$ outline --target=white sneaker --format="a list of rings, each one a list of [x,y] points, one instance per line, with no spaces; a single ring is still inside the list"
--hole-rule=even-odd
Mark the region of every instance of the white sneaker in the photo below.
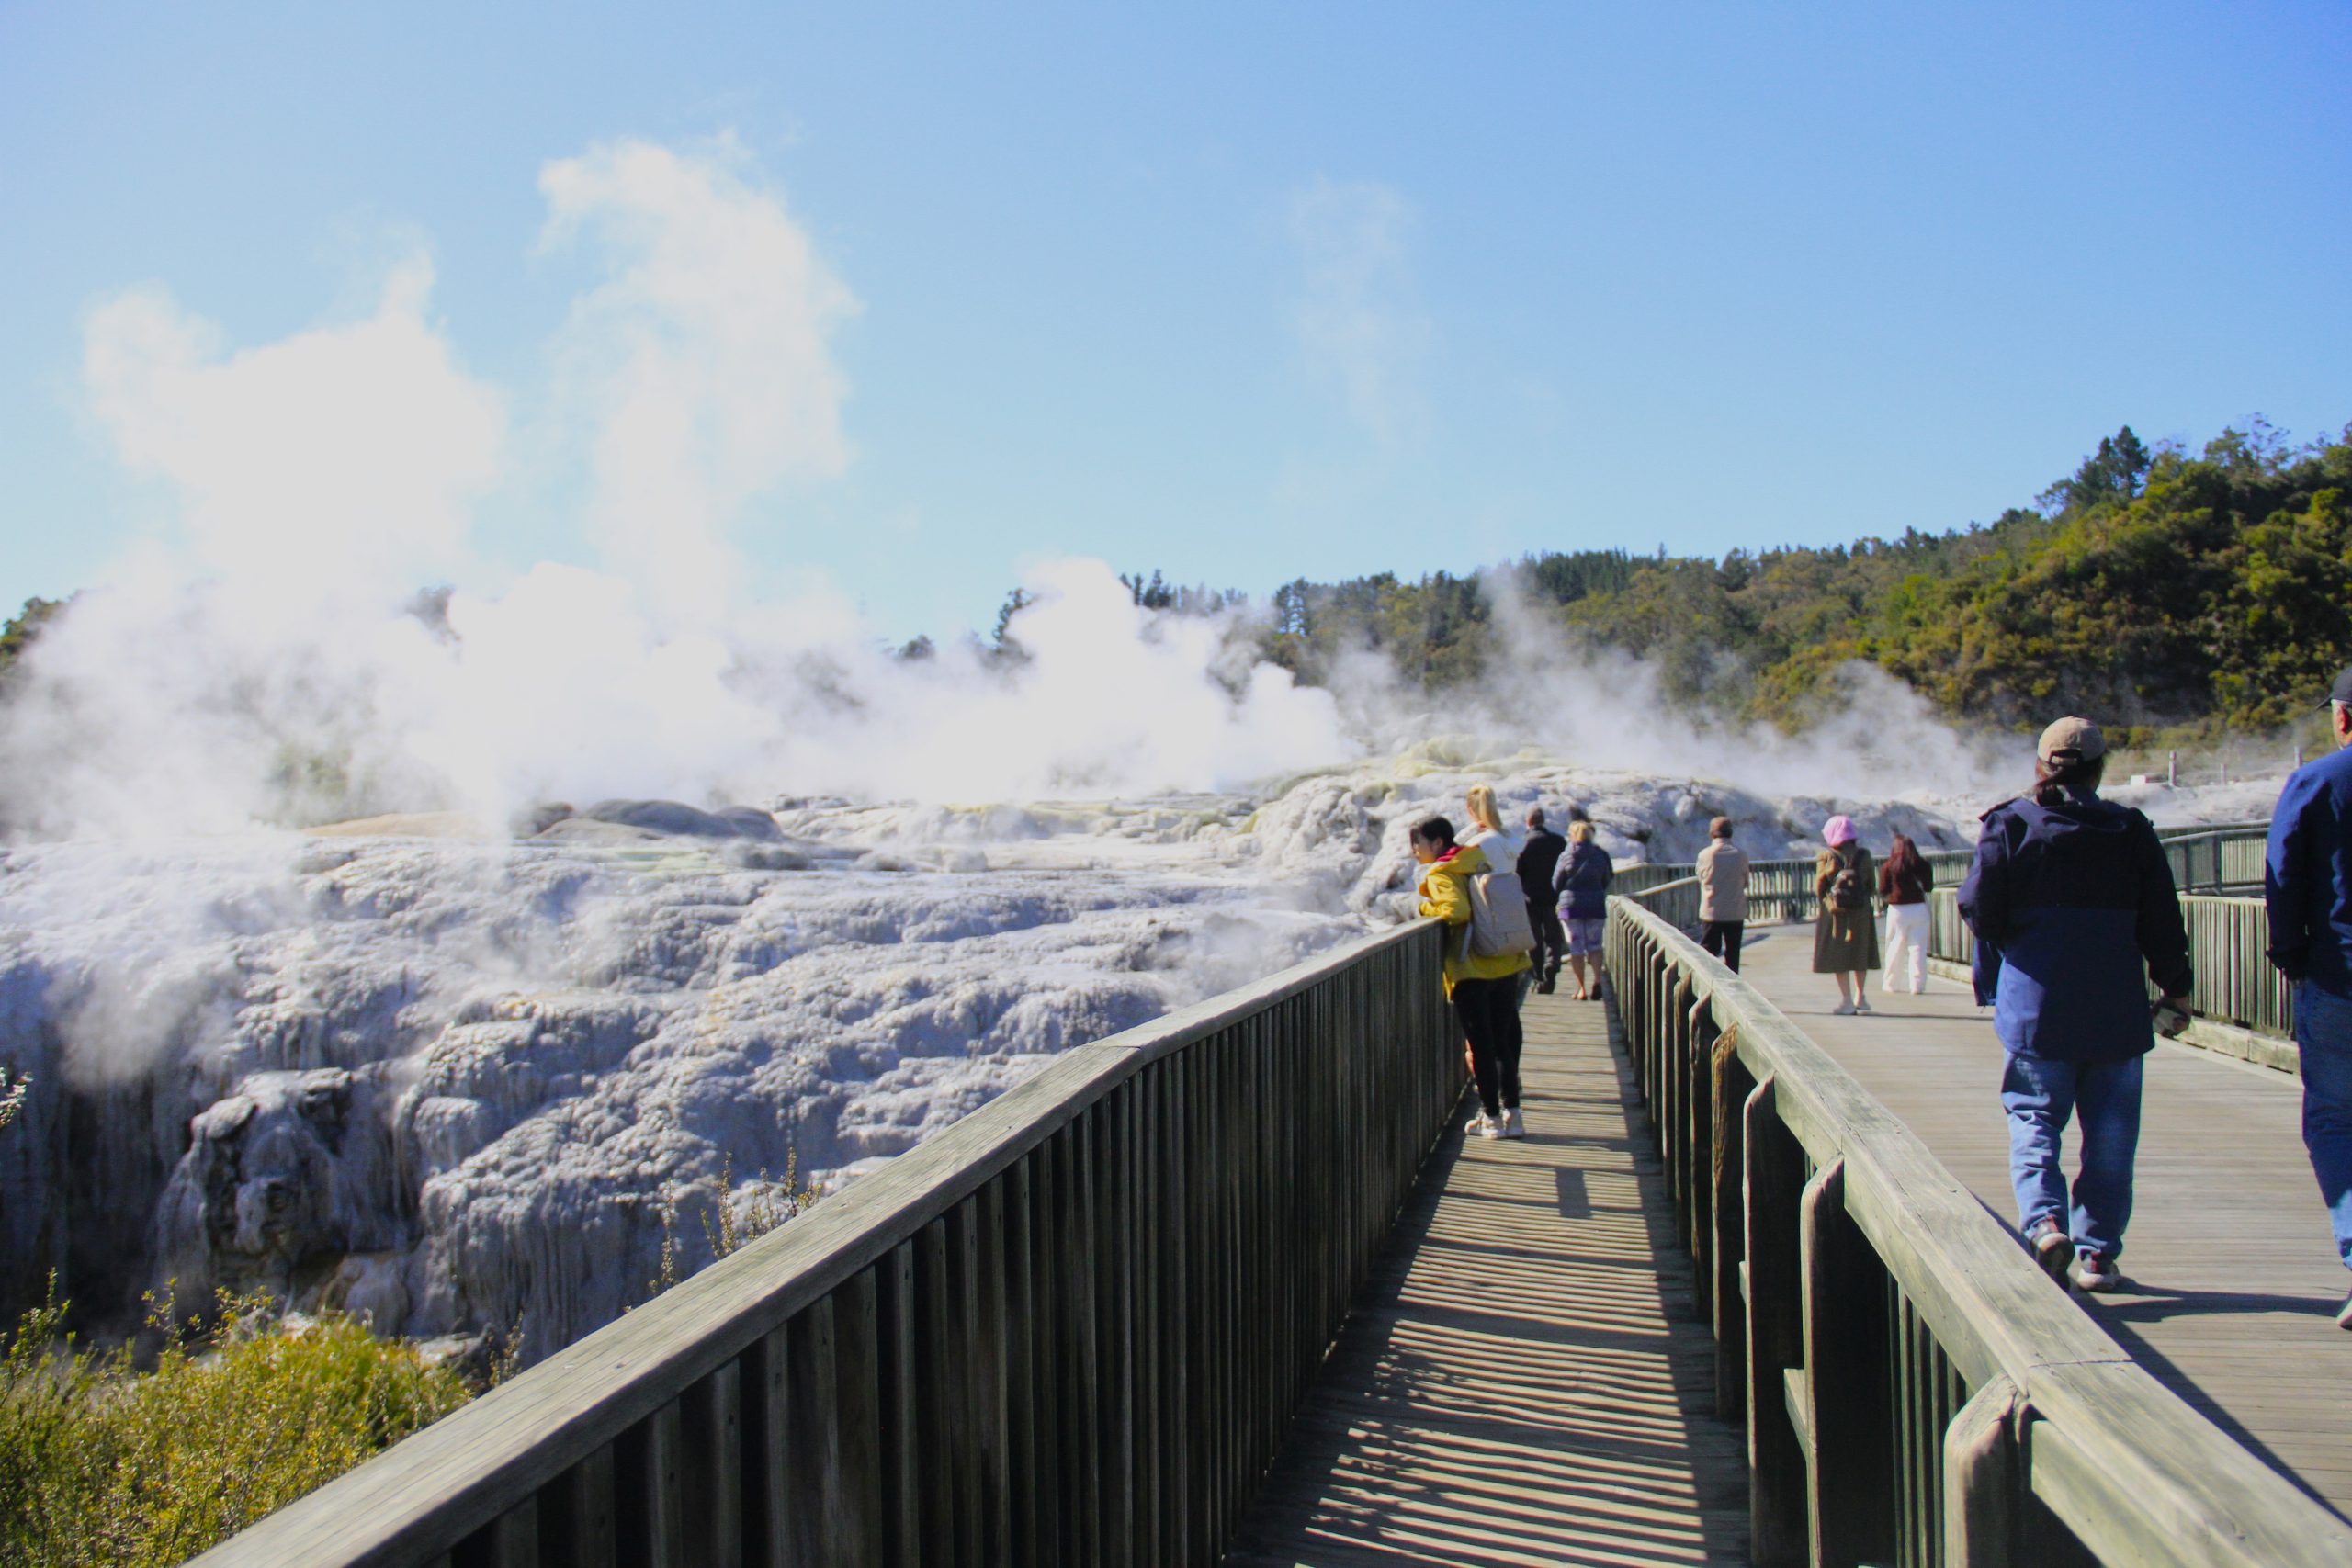
[[[1502,1113],[1500,1135],[1505,1138],[1522,1138],[1526,1135],[1521,1111],[1514,1106],[1504,1110]]]
[[[1873,1011],[1866,998],[1858,998],[1852,1010],[1858,1014],[1868,1014]]]
[[[1495,1139],[1503,1136],[1500,1122],[1481,1111],[1474,1117],[1469,1128],[1470,1134],[1483,1138]]]
[[[1852,1004],[1842,1001],[1832,1010],[1832,1016],[1851,1016],[1858,1010]]]

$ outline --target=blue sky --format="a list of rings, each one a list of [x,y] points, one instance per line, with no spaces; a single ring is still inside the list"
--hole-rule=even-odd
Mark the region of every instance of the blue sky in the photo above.
[[[30,6],[0,2],[0,603],[96,581],[135,542],[180,529],[181,491],[130,468],[83,371],[93,316],[130,290],[160,290],[228,356],[369,315],[401,262],[430,256],[429,322],[460,370],[507,400],[500,479],[473,497],[467,572],[489,581],[542,558],[592,559],[585,468],[562,436],[566,346],[618,243],[550,236],[545,169],[638,141],[707,163],[784,211],[854,307],[830,317],[819,362],[838,378],[831,457],[754,474],[722,523],[754,595],[831,581],[889,637],[983,626],[1027,559],[1076,553],[1262,594],[1289,577],[1469,569],[1523,551],[1612,546],[1701,552],[1954,526],[2026,502],[2118,425],[2196,442],[2257,412],[2302,438],[2352,421],[2352,12],[2342,5],[1845,6],[1066,6],[400,7]]]

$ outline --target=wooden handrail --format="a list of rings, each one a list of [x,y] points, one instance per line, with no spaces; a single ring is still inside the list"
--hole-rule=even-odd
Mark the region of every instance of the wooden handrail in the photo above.
[[[2275,1048],[2261,1054],[2272,1065],[2292,1068],[2292,987],[2267,960],[2267,913],[2261,898],[2183,893],[2180,903],[2188,937],[2194,982],[2189,998],[2192,1012],[2199,1021],[2267,1037]],[[1955,894],[1948,889],[1932,890],[1928,956],[1964,967],[1973,963],[1974,937],[1960,918]],[[2232,1055],[2248,1055],[2245,1042],[2232,1041],[2227,1047]]]
[[[1826,1560],[1974,1563],[2063,1562],[2083,1548],[2105,1562],[2292,1568],[2352,1562],[2352,1527],[2312,1501],[2154,1380],[2036,1268],[2018,1243],[1900,1122],[1756,990],[1633,898],[1611,902],[1607,953],[1619,1013],[1676,1202],[1679,1232],[1699,1262],[1700,1303],[1717,1337],[1719,1409],[1749,1427],[1753,1560],[1768,1565]]]
[[[368,1568],[390,1564],[860,1563],[912,1561],[1214,1563],[1463,1088],[1458,1033],[1446,1020],[1435,923],[1416,922],[1066,1055],[1012,1089],[791,1222],[197,1560],[201,1568]]]

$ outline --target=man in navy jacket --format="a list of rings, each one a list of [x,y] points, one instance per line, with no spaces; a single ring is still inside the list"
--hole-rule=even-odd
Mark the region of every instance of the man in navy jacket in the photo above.
[[[2330,1216],[2340,1258],[2352,1269],[2352,750],[2343,750],[2352,739],[2352,667],[2338,674],[2330,692],[2329,711],[2339,750],[2293,772],[2281,791],[2267,835],[2265,877],[2271,961],[2294,986],[2292,1014],[2304,1091],[2302,1123],[2305,1145]],[[2335,1319],[2340,1326],[2352,1330],[2352,1296]]]
[[[2116,1264],[2131,1213],[2144,1057],[2154,1043],[2146,984],[2153,977],[2171,1015],[2183,1021],[2192,979],[2185,928],[2168,863],[2147,817],[2098,796],[2106,760],[2103,735],[2088,719],[2066,718],[2051,725],[2039,739],[2035,790],[1984,813],[1972,868],[1958,895],[1959,909],[1976,935],[1976,999],[1995,1008],[1995,1031],[2006,1053],[2002,1095],[2009,1122],[2012,1178],[2022,1233],[2051,1276],[2091,1291],[2111,1290],[2121,1280]],[[2082,1169],[2069,1197],[2060,1160],[2062,1133],[2072,1118],[2083,1139]]]

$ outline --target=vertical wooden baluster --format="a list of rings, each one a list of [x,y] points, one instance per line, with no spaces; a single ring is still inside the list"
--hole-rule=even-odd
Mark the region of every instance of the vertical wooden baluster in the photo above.
[[[740,1363],[729,1361],[687,1387],[680,1400],[682,1505],[681,1524],[687,1561],[717,1568],[741,1568],[744,1529],[741,1483]]]
[[[1808,1439],[1812,1561],[1815,1568],[1837,1568],[1882,1560],[1894,1548],[1894,1472],[1887,1439],[1893,1416],[1887,1394],[1883,1269],[1863,1234],[1845,1212],[1845,1164],[1841,1157],[1822,1169],[1806,1184],[1802,1200],[1801,1260],[1804,1277],[1803,1330],[1810,1412]]]
[[[944,1568],[960,1563],[956,1552],[958,1499],[955,1449],[960,1436],[950,1427],[955,1400],[950,1382],[962,1373],[952,1336],[951,1283],[948,1260],[950,1223],[944,1216],[930,1221],[915,1237],[913,1309],[916,1325],[913,1397],[920,1471],[917,1516],[922,1561]]]
[[[1745,1107],[1745,1190],[1748,1374],[1747,1381],[1751,1507],[1751,1555],[1760,1568],[1803,1563],[1809,1553],[1805,1461],[1786,1411],[1785,1374],[1802,1360],[1803,1280],[1798,1252],[1798,1208],[1804,1179],[1803,1150],[1774,1113],[1775,1084],[1769,1077],[1749,1097]]]
[[[786,1324],[786,1417],[788,1449],[785,1494],[787,1561],[799,1568],[825,1568],[842,1560],[848,1547],[845,1512],[842,1506],[843,1469],[838,1402],[840,1379],[833,1298],[823,1297],[810,1303]]]
[[[884,1402],[883,1347],[879,1277],[889,1266],[887,1258],[852,1277],[833,1293],[839,1445],[842,1472],[839,1504],[843,1521],[842,1562],[850,1565],[879,1564],[888,1561],[887,1414]]]
[[[914,1299],[916,1243],[910,1240],[899,1244],[876,1263],[879,1467],[881,1480],[882,1544],[885,1562],[902,1567],[922,1562],[920,1514],[926,1456],[921,1456],[921,1426],[916,1407],[918,1315]]]
[[[1746,1257],[1746,1215],[1742,1191],[1745,1169],[1745,1105],[1755,1086],[1753,1076],[1737,1055],[1736,1033],[1727,1033],[1718,1042],[1713,1062],[1713,1100],[1717,1134],[1713,1163],[1715,1224],[1713,1279],[1701,1283],[1713,1292],[1716,1346],[1715,1406],[1719,1417],[1743,1427],[1747,1418],[1747,1307],[1741,1281]]]
[[[968,1197],[942,1217],[946,1355],[944,1359],[943,1429],[945,1436],[944,1457],[954,1505],[954,1562],[974,1568],[982,1562],[982,1429],[978,1399],[983,1374],[977,1343],[978,1280],[976,1201]]]
[[[623,1433],[615,1444],[615,1475],[616,1557],[622,1563],[653,1568],[686,1568],[680,1535],[680,1497],[678,1466],[679,1411],[674,1402],[661,1408]]]
[[[580,1568],[613,1568],[615,1561],[614,1455],[610,1445],[594,1450],[550,1483],[540,1495],[540,1522],[543,1558],[548,1563],[578,1564]]]
[[[744,1353],[741,1394],[743,1488],[747,1561],[760,1568],[784,1568],[789,1560],[787,1473],[792,1458],[787,1402],[788,1329],[780,1325],[753,1343]]]

